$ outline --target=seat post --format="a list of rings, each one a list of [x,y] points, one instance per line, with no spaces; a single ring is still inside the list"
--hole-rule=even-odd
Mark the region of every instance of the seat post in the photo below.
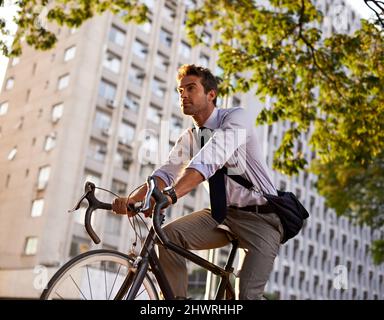
[[[229,272],[233,272],[234,268],[233,267],[233,263],[236,256],[237,251],[239,243],[238,239],[231,239],[232,247],[229,255],[225,266],[225,270]]]

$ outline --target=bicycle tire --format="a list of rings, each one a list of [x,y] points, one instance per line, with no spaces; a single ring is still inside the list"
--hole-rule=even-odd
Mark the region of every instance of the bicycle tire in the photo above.
[[[133,258],[120,252],[112,250],[101,249],[87,252],[76,256],[65,264],[55,273],[42,293],[40,299],[45,300],[60,299],[103,300],[109,300],[113,299],[125,278],[129,268],[132,264]],[[147,272],[135,300],[159,300],[159,295],[153,282]],[[105,290],[103,294],[101,290],[103,286]]]

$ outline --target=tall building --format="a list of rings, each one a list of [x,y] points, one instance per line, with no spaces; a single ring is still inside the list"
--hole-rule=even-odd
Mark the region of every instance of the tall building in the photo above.
[[[110,248],[128,252],[136,239],[127,219],[109,213],[95,212],[93,224],[102,241],[98,246],[92,244],[83,227],[84,209],[71,214],[67,213],[83,192],[84,182],[88,180],[122,195],[126,195],[142,182],[164,159],[181,131],[192,124],[180,112],[175,78],[178,65],[185,63],[194,63],[206,66],[218,75],[222,72],[216,67],[217,55],[212,49],[212,44],[218,35],[210,29],[202,30],[205,44],[195,47],[189,46],[184,29],[186,7],[192,5],[195,1],[146,1],[151,10],[151,22],[139,26],[123,23],[119,17],[108,13],[92,19],[76,30],[47,26],[59,34],[59,41],[54,49],[46,52],[37,52],[25,45],[22,57],[10,60],[0,98],[0,296],[15,297],[36,297],[40,294],[42,270],[48,270],[48,279],[58,267],[79,253],[94,248]],[[367,250],[371,237],[369,228],[352,227],[345,218],[337,218],[333,212],[324,206],[324,200],[317,195],[311,184],[316,177],[302,174],[291,180],[274,173],[275,185],[297,192],[312,213],[302,235],[283,246],[266,289],[283,299],[354,298],[383,298],[383,268],[373,267]],[[168,211],[169,219],[189,213],[209,204],[206,191],[200,187],[182,199]],[[285,124],[259,128],[267,159],[271,163],[273,150],[281,139]],[[257,114],[262,106],[251,93],[234,95],[226,101],[229,106],[249,106]],[[206,274],[191,264],[191,291],[197,298],[204,294]],[[347,268],[349,288],[343,291],[329,283],[335,279],[336,265]],[[216,261],[225,260],[228,249],[223,249],[209,255]],[[97,196],[104,201],[111,201],[114,197],[98,190]],[[303,142],[307,155],[311,155]]]

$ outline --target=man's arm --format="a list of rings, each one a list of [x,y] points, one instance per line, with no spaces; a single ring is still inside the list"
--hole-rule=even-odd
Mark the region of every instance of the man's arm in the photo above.
[[[189,168],[185,169],[181,177],[179,178],[174,186],[177,198],[180,198],[188,193],[192,190],[198,185],[205,180],[203,176],[200,172],[192,168],[188,169]],[[167,200],[170,200],[170,196],[169,199]]]

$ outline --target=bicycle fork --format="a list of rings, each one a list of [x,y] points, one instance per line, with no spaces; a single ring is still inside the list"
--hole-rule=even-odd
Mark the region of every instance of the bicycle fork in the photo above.
[[[143,246],[139,255],[138,255],[133,263],[132,267],[130,267],[127,275],[123,283],[115,297],[114,300],[122,300],[128,291],[127,300],[134,300],[143,282],[145,276],[148,270],[149,264],[148,254],[154,249],[154,239],[155,235],[152,229],[150,232],[152,231],[152,236],[148,236]]]

